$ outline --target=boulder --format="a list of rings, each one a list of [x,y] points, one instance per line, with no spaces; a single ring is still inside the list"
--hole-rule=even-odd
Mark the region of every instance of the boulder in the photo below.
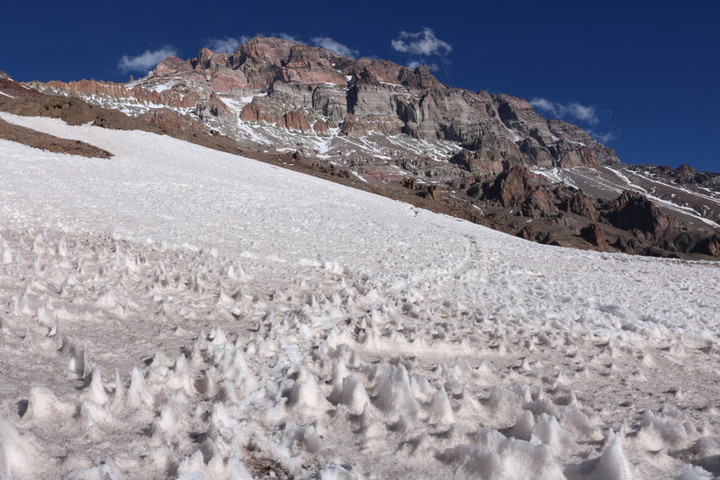
[[[601,250],[605,251],[609,250],[609,247],[604,236],[603,232],[597,224],[593,223],[583,227],[580,231],[580,236],[585,240],[592,245],[597,247]]]
[[[195,114],[202,120],[206,120],[210,118],[216,118],[235,119],[235,113],[216,95],[212,93],[209,98],[198,101],[195,107]]]
[[[492,181],[483,185],[483,198],[496,201],[502,206],[515,209],[520,214],[534,218],[551,216],[557,213],[557,209],[550,200],[548,196],[540,186],[543,182],[537,175],[532,174],[520,165],[512,165],[507,162],[503,163],[505,170]],[[475,187],[471,186],[467,194],[473,196]]]
[[[625,230],[636,230],[650,236],[657,236],[669,226],[670,220],[667,216],[662,214],[656,205],[649,200],[642,194],[628,190],[626,190],[615,200],[608,203],[603,215],[613,226]]]
[[[601,218],[600,213],[597,209],[594,201],[580,191],[576,191],[570,196],[562,200],[560,208],[565,211],[573,213],[590,219],[597,223]]]
[[[715,234],[709,237],[703,239],[696,244],[691,251],[693,253],[697,253],[716,257],[720,257],[720,235]]]

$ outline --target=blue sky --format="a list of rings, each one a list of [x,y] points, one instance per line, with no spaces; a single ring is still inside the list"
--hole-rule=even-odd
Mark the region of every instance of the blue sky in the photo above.
[[[470,2],[469,6],[445,2],[398,3],[372,0],[340,4],[336,2],[195,2],[81,1],[69,2],[7,2],[0,17],[0,68],[19,80],[74,80],[89,78],[119,81],[143,74],[148,65],[170,52],[182,58],[192,58],[203,45],[226,49],[257,34],[286,36],[305,43],[326,46],[354,57],[367,56],[388,59],[408,66],[426,62],[438,79],[449,86],[515,95],[531,101],[540,113],[575,123],[591,131],[599,140],[616,149],[622,161],[677,166],[685,162],[700,169],[720,172],[718,141],[720,134],[720,28],[720,5],[715,2],[598,2],[558,1]]]

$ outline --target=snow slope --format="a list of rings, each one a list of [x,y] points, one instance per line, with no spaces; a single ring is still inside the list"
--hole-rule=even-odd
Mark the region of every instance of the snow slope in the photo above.
[[[716,264],[665,260],[562,249],[530,243],[476,225],[265,164],[147,133],[115,131],[89,126],[69,127],[59,120],[0,115],[5,120],[66,138],[79,139],[115,153],[110,160],[89,159],[40,151],[0,140],[0,293],[6,306],[0,321],[0,472],[10,478],[265,478],[709,478],[720,473],[718,440],[720,269]]]

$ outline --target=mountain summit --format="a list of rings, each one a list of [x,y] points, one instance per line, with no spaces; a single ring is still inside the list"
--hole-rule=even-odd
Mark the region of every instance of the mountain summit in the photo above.
[[[87,95],[127,98],[132,112],[132,100],[175,108],[191,108],[196,116],[225,134],[277,147],[286,130],[293,133],[293,139],[280,144],[290,149],[301,143],[305,151],[334,159],[343,156],[349,145],[357,144],[352,139],[370,137],[371,143],[358,149],[359,157],[369,157],[390,151],[401,156],[408,148],[393,147],[377,137],[404,135],[417,140],[435,142],[444,154],[428,153],[437,160],[448,160],[460,147],[476,153],[472,171],[496,171],[503,160],[542,168],[604,165],[619,162],[614,151],[600,144],[580,128],[559,120],[548,120],[536,113],[528,102],[516,97],[450,88],[440,83],[425,65],[412,69],[387,61],[368,58],[354,60],[320,47],[311,47],[284,39],[257,37],[241,45],[230,55],[202,48],[195,59],[188,60],[168,56],[144,79],[125,85],[120,92],[115,84],[97,82],[49,83],[54,87]],[[258,131],[258,136],[243,135],[236,121],[238,117],[258,127],[277,127]],[[452,142],[454,148],[441,147],[442,142]],[[298,133],[311,135],[306,139],[298,138]],[[147,109],[137,104],[136,111]]]

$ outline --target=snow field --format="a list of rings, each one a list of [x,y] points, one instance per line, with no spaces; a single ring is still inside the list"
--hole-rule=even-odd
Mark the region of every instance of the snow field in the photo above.
[[[34,272],[32,286],[11,298],[11,314],[3,327],[4,346],[25,358],[38,359],[25,366],[18,382],[34,377],[42,383],[18,395],[6,391],[3,450],[8,475],[53,478],[60,474],[84,478],[102,473],[123,477],[162,478],[200,472],[209,479],[261,475],[257,463],[271,465],[278,476],[310,476],[315,472],[341,468],[357,477],[373,473],[374,464],[360,464],[350,468],[327,462],[333,455],[355,464],[354,449],[367,450],[393,476],[409,470],[421,475],[442,475],[443,464],[471,473],[490,472],[495,475],[522,460],[553,478],[562,468],[553,457],[552,448],[567,448],[573,441],[553,416],[540,412],[537,422],[516,393],[494,386],[484,399],[479,389],[463,403],[463,378],[479,381],[482,377],[464,362],[436,365],[437,374],[420,367],[416,358],[395,357],[376,363],[374,346],[390,340],[408,345],[402,329],[382,327],[392,315],[375,308],[359,314],[374,304],[354,286],[322,293],[322,284],[312,287],[307,295],[292,288],[277,295],[288,303],[275,310],[257,298],[247,296],[233,266],[215,269],[200,253],[189,263],[203,272],[182,271],[183,260],[191,260],[186,252],[151,250],[163,263],[133,252],[133,245],[111,239],[48,239],[54,235],[48,231],[4,244],[15,253],[6,265],[24,267],[22,257],[33,258],[25,267]],[[217,328],[193,338],[176,330],[168,333],[147,323],[182,325],[203,313],[215,321],[244,332],[244,338]],[[460,427],[468,416],[481,424],[508,423],[516,412],[523,412],[507,437],[488,426],[475,433]],[[582,439],[603,439],[598,429],[580,412],[566,419]],[[157,352],[143,359],[153,347],[128,346],[140,330],[147,343],[155,332]],[[101,362],[108,354],[125,373],[105,374]],[[461,340],[423,342],[428,350],[450,348]],[[112,358],[120,350],[136,360],[138,366]],[[393,450],[399,449],[409,456],[401,469]],[[466,436],[474,439],[473,445],[451,446]],[[76,254],[84,245],[92,245],[93,255]],[[491,465],[477,468],[478,457],[492,459]],[[45,364],[46,377],[38,379],[35,372]],[[520,476],[528,474],[526,467],[512,467]],[[70,443],[56,443],[59,431]],[[432,337],[417,326],[420,338]],[[341,440],[348,434],[354,439],[349,445]],[[527,442],[535,435],[540,439],[535,446]],[[179,347],[178,335],[189,343]],[[495,369],[484,363],[478,371]],[[437,459],[427,465],[426,454]],[[521,394],[531,401],[529,389]]]
[[[486,229],[286,171],[149,134],[66,126],[59,121],[2,116],[66,138],[80,138],[117,154],[112,160],[79,159],[0,142],[4,166],[0,178],[0,291],[7,309],[0,314],[0,472],[11,478],[645,478],[710,478],[718,473],[717,375],[718,269],[715,265],[579,252],[531,244]]]

